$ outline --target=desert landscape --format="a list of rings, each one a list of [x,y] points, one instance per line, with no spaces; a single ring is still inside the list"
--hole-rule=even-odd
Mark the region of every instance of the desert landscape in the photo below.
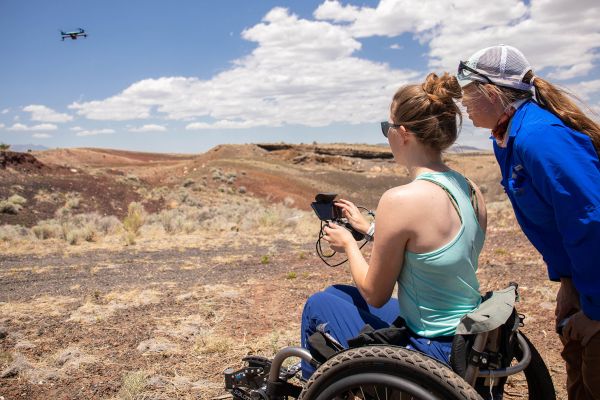
[[[317,192],[332,192],[372,210],[384,190],[407,182],[406,172],[395,164],[388,147],[367,145],[271,143],[267,144],[221,145],[201,154],[161,154],[85,148],[24,152],[0,151],[0,396],[0,400],[25,399],[203,399],[226,398],[221,374],[226,367],[239,367],[244,354],[274,355],[282,346],[299,345],[300,314],[307,296],[334,283],[352,283],[346,265],[331,269],[323,264],[314,251],[320,223],[309,208]],[[489,225],[478,273],[484,291],[503,288],[511,281],[519,282],[521,299],[517,309],[526,316],[524,330],[548,365],[559,399],[566,398],[564,366],[560,357],[560,341],[553,331],[555,298],[558,284],[548,282],[544,262],[519,229],[499,182],[499,171],[492,153],[457,151],[445,154],[447,164],[479,184],[488,204]],[[505,399],[527,398],[524,377],[519,374],[508,381]],[[369,244],[363,250],[368,256]]]

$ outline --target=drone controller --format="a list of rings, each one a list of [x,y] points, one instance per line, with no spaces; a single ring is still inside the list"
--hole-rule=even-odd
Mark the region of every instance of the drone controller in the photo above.
[[[321,227],[316,245],[316,251],[318,255],[325,264],[332,267],[340,265],[346,262],[347,260],[332,265],[325,259],[333,257],[336,253],[335,251],[331,254],[328,255],[323,252],[321,245],[321,239],[323,238],[324,234],[323,228],[333,223],[343,227],[348,230],[356,241],[360,241],[365,239],[365,235],[362,233],[354,229],[347,219],[343,217],[342,209],[334,204],[334,200],[338,195],[334,193],[318,193],[315,198],[315,201],[310,205],[321,222]],[[366,239],[360,247],[361,248],[367,243]],[[370,215],[374,215],[373,211],[369,211]]]
[[[310,204],[319,219],[327,224],[334,223],[345,228],[351,232],[355,240],[358,241],[365,239],[363,234],[355,230],[349,222],[343,216],[341,208],[335,206],[334,201],[337,194],[333,193],[320,193],[315,196],[315,201]]]

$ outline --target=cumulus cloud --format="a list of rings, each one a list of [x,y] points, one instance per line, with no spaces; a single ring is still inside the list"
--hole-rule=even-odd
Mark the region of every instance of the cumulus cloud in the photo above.
[[[106,129],[85,130],[79,131],[76,134],[76,136],[92,136],[108,134],[114,134],[116,130],[104,128]]]
[[[23,108],[24,111],[31,113],[31,120],[36,121],[48,122],[61,123],[67,122],[73,120],[73,116],[66,114],[57,112],[46,106],[42,105],[30,105]]]
[[[112,121],[141,120],[157,117],[187,122],[186,130],[227,129],[241,129],[260,126],[283,126],[293,124],[315,127],[339,123],[363,123],[381,119],[386,112],[392,92],[401,85],[421,78],[426,71],[403,70],[358,57],[362,46],[360,39],[374,36],[397,37],[407,33],[426,48],[430,69],[438,71],[455,71],[458,62],[482,47],[503,43],[514,45],[523,51],[536,71],[549,78],[558,80],[582,78],[597,65],[600,42],[600,5],[591,0],[574,2],[565,0],[507,0],[482,4],[476,0],[435,1],[417,2],[410,0],[381,0],[376,7],[343,4],[337,0],[325,0],[314,12],[313,19],[300,18],[284,8],[274,8],[258,23],[242,32],[242,38],[256,44],[256,48],[246,56],[233,61],[232,67],[206,80],[193,77],[165,77],[139,81],[108,98],[73,102],[68,108],[87,119]],[[390,46],[391,50],[403,50],[399,44]]]
[[[57,130],[57,126],[53,124],[41,124],[30,126],[28,126],[24,124],[18,123],[14,123],[11,127],[7,128],[8,130],[13,131],[52,131]]]
[[[147,124],[140,127],[133,127],[128,130],[131,132],[164,132],[166,131],[166,127],[162,126],[163,125],[151,124]]]
[[[377,7],[357,7],[342,4],[336,0],[330,0],[322,4],[314,13],[316,19],[338,21],[337,15],[352,16],[343,20],[352,22],[348,26],[354,37],[384,36],[393,37],[406,33],[412,33],[416,39],[429,46],[430,67],[454,71],[460,59],[465,59],[481,48],[501,43],[511,44],[523,51],[535,70],[548,69],[548,77],[555,79],[566,79],[583,76],[590,71],[598,57],[596,51],[600,45],[600,33],[597,22],[600,18],[600,4],[590,0],[574,2],[569,0],[532,0],[528,2],[517,0],[507,0],[500,2],[486,2],[484,6],[477,0],[418,2],[407,0],[381,0]]]
[[[103,100],[71,104],[69,108],[90,119],[105,120],[121,120],[144,119],[157,114],[177,120],[209,119],[211,123],[190,122],[187,129],[205,129],[213,127],[233,128],[257,126],[279,126],[287,124],[300,124],[308,126],[324,126],[335,122],[358,123],[382,119],[394,89],[419,75],[416,71],[392,69],[388,65],[358,58],[353,54],[362,47],[346,28],[326,22],[302,19],[282,8],[275,8],[268,13],[260,23],[244,31],[242,37],[259,45],[248,55],[235,61],[232,68],[206,80],[182,77],[167,77],[136,82],[119,94]]]
[[[40,139],[51,138],[52,136],[52,135],[45,133],[34,133],[32,136],[32,137]]]
[[[6,114],[11,110],[8,108],[4,109],[0,112],[2,114]]]
[[[2,123],[0,123],[0,129],[4,128],[5,125]]]
[[[83,128],[79,126],[74,126],[76,127],[71,127],[70,130],[75,132],[82,131],[83,129]]]
[[[569,85],[566,87],[568,91],[575,94],[584,101],[588,101],[594,95],[600,94],[600,79],[595,79],[597,80],[584,81],[574,84]]]

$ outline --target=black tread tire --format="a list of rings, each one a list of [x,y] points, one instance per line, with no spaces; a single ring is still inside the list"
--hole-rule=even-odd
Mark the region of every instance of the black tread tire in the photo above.
[[[528,398],[531,400],[541,399],[548,400],[556,400],[556,394],[552,379],[547,367],[538,351],[535,348],[529,339],[521,332],[520,333],[527,343],[531,352],[531,362],[523,372],[527,381],[528,391]],[[517,353],[517,358],[521,357],[521,353]]]
[[[447,366],[421,353],[400,347],[390,346],[366,346],[340,352],[320,366],[307,382],[298,400],[313,400],[331,384],[349,376],[367,373],[375,373],[397,377],[410,381],[435,392],[440,398],[450,400],[478,400],[482,399],[473,388]]]

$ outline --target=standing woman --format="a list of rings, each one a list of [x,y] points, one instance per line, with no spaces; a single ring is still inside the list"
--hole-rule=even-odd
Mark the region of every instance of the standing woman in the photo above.
[[[600,126],[584,114],[567,95],[547,81],[535,76],[530,65],[522,53],[514,47],[501,45],[479,50],[465,62],[460,62],[457,76],[463,90],[463,103],[474,126],[492,129],[494,151],[501,170],[503,186],[512,204],[517,219],[523,231],[543,257],[551,280],[562,282],[557,296],[556,323],[564,348],[561,354],[566,362],[567,376],[567,388],[569,399],[600,399],[600,373],[597,365],[600,361],[600,163],[598,157],[600,146]]]

